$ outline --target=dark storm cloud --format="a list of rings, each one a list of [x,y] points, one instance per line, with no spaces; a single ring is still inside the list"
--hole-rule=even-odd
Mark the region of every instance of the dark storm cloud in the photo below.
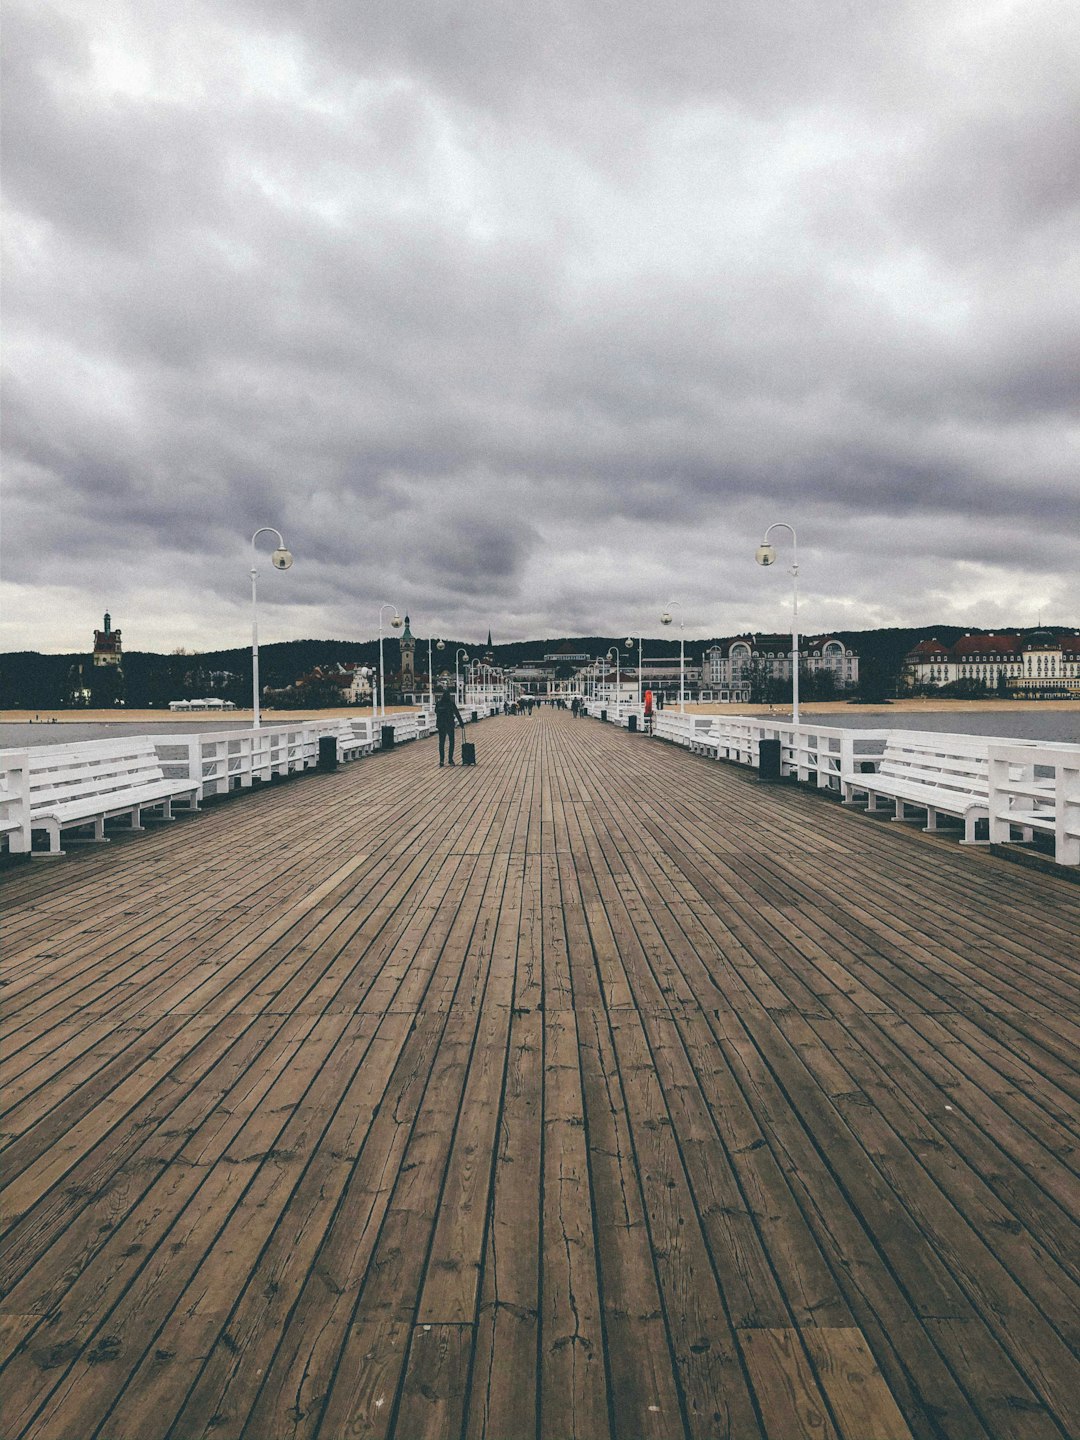
[[[6,50],[8,576],[14,644],[77,645],[104,600],[139,616],[139,644],[212,643],[243,629],[251,531],[270,522],[285,531],[298,565],[264,587],[277,634],[370,634],[381,598],[412,608],[418,630],[512,634],[654,626],[658,604],[678,589],[705,634],[782,620],[783,594],[753,565],[753,544],[770,519],[798,522],[811,626],[964,618],[1077,620],[1076,240],[1080,142],[1075,10],[1051,3],[991,10],[973,0],[912,0],[895,6],[699,4],[305,6],[249,0],[177,6],[65,3],[8,6]]]

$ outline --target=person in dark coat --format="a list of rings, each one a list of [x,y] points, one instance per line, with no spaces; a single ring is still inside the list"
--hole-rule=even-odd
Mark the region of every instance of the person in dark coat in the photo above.
[[[454,767],[455,723],[460,724],[463,730],[465,723],[457,706],[454,696],[449,690],[445,689],[440,692],[435,705],[435,715],[438,738],[440,768],[444,765],[444,757],[448,746],[448,764]]]

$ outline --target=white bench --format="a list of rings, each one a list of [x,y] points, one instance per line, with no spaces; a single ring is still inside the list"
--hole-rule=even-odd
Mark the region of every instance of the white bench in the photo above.
[[[879,798],[894,803],[894,821],[907,822],[909,805],[926,812],[926,832],[936,831],[939,813],[951,816],[964,823],[964,844],[990,843],[976,839],[975,828],[979,820],[989,820],[989,766],[987,737],[895,731],[889,735],[877,774],[846,772],[841,775],[844,804],[853,804],[858,791],[866,794],[868,811],[876,812]]]
[[[60,836],[63,830],[93,827],[93,842],[106,843],[105,821],[126,817],[131,831],[141,830],[144,811],[159,810],[164,820],[171,820],[174,801],[182,801],[188,810],[198,809],[198,786],[189,780],[166,780],[150,737],[130,737],[73,746],[39,746],[29,751],[28,783],[31,831],[44,831],[49,839],[49,854],[61,855]]]

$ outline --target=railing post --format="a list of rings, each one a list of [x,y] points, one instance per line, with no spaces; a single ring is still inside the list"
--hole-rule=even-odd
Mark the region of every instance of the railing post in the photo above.
[[[5,818],[15,822],[16,828],[8,833],[8,845],[10,853],[28,853],[31,847],[29,754],[25,751],[7,751],[0,760],[0,790]]]

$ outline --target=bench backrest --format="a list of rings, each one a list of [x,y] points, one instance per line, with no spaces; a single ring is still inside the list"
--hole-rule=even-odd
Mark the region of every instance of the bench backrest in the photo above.
[[[99,797],[135,789],[165,781],[151,737],[132,737],[126,740],[91,742],[83,746],[39,746],[29,752],[29,787],[31,810],[42,810],[52,804]]]
[[[989,789],[989,762],[986,739],[969,742],[951,736],[930,740],[894,732],[887,743],[882,757],[879,773],[883,776],[931,786],[940,789],[985,797]]]

